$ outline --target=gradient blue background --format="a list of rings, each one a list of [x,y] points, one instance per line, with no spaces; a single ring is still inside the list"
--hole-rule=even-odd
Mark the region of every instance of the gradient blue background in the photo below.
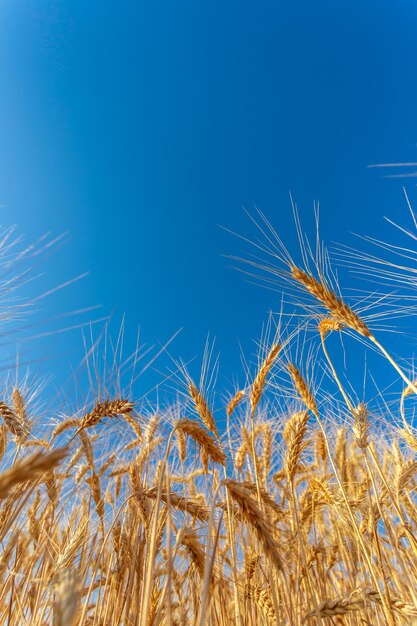
[[[232,381],[240,369],[239,340],[250,358],[268,310],[278,308],[279,295],[248,284],[223,255],[239,254],[248,248],[218,225],[252,237],[256,234],[241,207],[263,209],[290,248],[297,247],[288,193],[292,191],[307,231],[313,227],[313,200],[320,200],[323,239],[356,244],[349,231],[383,237],[392,230],[383,223],[384,214],[407,225],[409,218],[401,189],[402,180],[384,178],[385,171],[366,168],[371,163],[415,161],[417,129],[417,3],[409,1],[249,1],[111,2],[107,0],[1,1],[0,8],[0,222],[5,226],[16,223],[28,242],[48,231],[69,233],[66,243],[44,264],[45,285],[53,286],[87,271],[91,275],[43,302],[39,315],[48,316],[95,304],[103,305],[92,317],[112,315],[116,326],[126,312],[126,351],[133,350],[138,325],[147,344],[163,343],[180,328],[184,329],[169,350],[187,360],[201,353],[209,332],[222,355],[223,380]],[[45,371],[53,370],[59,378],[83,353],[79,330],[40,340],[28,349],[28,360],[42,358]],[[406,181],[413,200],[413,178]]]

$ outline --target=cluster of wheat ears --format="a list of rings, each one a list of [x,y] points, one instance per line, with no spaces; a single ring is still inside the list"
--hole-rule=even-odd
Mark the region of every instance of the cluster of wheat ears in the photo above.
[[[102,395],[74,414],[67,414],[37,435],[36,415],[29,406],[30,387],[15,385],[0,401],[0,454],[3,466],[0,478],[0,579],[0,624],[72,626],[232,625],[294,625],[309,624],[386,625],[417,624],[417,435],[407,420],[406,408],[417,388],[411,376],[390,356],[366,320],[336,292],[322,274],[288,263],[286,279],[322,309],[306,321],[313,329],[332,391],[325,402],[298,348],[297,359],[291,359],[291,340],[264,342],[256,368],[222,406],[182,368],[181,400],[172,407],[151,412],[128,394]],[[331,335],[353,334],[379,353],[403,381],[397,405],[401,422],[369,414],[365,403],[355,403],[325,345]],[[285,410],[276,408],[282,382],[293,392]],[[344,419],[335,419],[329,397],[339,398],[337,411]]]

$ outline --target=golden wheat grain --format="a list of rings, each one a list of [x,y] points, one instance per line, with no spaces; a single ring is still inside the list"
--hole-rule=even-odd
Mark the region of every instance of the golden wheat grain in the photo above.
[[[119,415],[124,416],[130,414],[134,408],[134,403],[131,402],[125,399],[116,399],[110,400],[109,399],[102,401],[98,401],[92,410],[81,419],[80,428],[84,429],[99,424],[104,417],[116,417]]]
[[[316,416],[318,416],[318,410],[316,402],[314,397],[307,384],[301,374],[299,370],[290,362],[287,367],[294,385],[306,407],[308,409]]]
[[[364,403],[360,403],[357,407],[353,408],[352,413],[353,413],[354,421],[353,430],[358,448],[365,449],[368,445],[367,433],[369,428],[368,413],[367,407]]]
[[[293,481],[295,474],[298,470],[302,454],[309,443],[305,438],[307,432],[308,412],[306,411],[293,414],[286,424],[286,434],[287,450],[284,463],[289,483]]]
[[[354,600],[350,597],[345,598],[323,600],[316,609],[309,612],[304,616],[304,621],[306,621],[313,617],[317,617],[330,618],[334,616],[339,616],[344,615],[352,611],[356,611],[362,609],[364,604],[363,600]]]
[[[182,463],[184,463],[186,459],[187,450],[186,449],[186,439],[184,431],[181,429],[176,430],[176,434],[178,450],[179,457]]]
[[[327,458],[327,452],[324,433],[320,430],[318,430],[316,436],[315,443],[315,447],[316,463],[319,464],[319,460],[324,464]]]
[[[343,328],[343,324],[340,320],[333,318],[325,318],[320,321],[318,325],[318,329],[322,337],[326,337],[328,333],[333,331],[340,332]]]
[[[274,344],[269,351],[257,373],[252,385],[250,397],[250,402],[252,415],[254,415],[257,406],[261,398],[264,387],[269,373],[280,352],[281,346],[278,344]]]
[[[25,448],[32,447],[42,447],[48,449],[51,447],[49,442],[47,440],[43,439],[38,439],[36,440],[25,440],[23,444]]]
[[[97,474],[93,470],[90,477],[87,480],[91,488],[91,491],[93,498],[96,507],[97,512],[102,522],[104,517],[104,503],[101,492],[101,487],[100,480]]]
[[[291,269],[291,274],[294,279],[305,287],[306,290],[310,293],[326,307],[332,315],[334,319],[354,330],[363,336],[370,337],[371,333],[366,325],[363,321],[342,299],[338,297],[323,283],[319,281],[299,268],[293,266]]]
[[[210,431],[218,438],[219,436],[216,424],[212,413],[204,397],[193,382],[189,380],[188,388],[190,396],[194,403],[197,412],[207,429]]]
[[[25,459],[16,462],[12,467],[0,474],[0,499],[4,499],[9,493],[13,487],[19,484],[31,482],[36,480],[43,474],[51,470],[55,467],[64,459],[68,452],[66,448],[60,448],[48,453],[39,452]]]
[[[258,506],[256,502],[252,497],[250,490],[239,482],[228,479],[223,481],[232,498],[238,506],[244,519],[254,531],[256,536],[262,545],[266,553],[279,570],[283,565],[279,552],[279,547],[274,538],[272,529],[264,514]]]
[[[188,526],[184,526],[178,531],[176,539],[177,544],[185,546],[192,562],[196,568],[201,578],[203,579],[205,562],[205,554],[204,547],[198,539],[196,531],[192,528]]]
[[[209,517],[209,513],[206,506],[195,498],[187,498],[174,492],[169,493],[164,490],[161,494],[161,500],[165,503],[170,502],[171,506],[180,510],[201,521],[207,521]],[[158,491],[156,487],[152,487],[143,491],[143,494],[147,497],[153,499],[157,499]]]
[[[9,430],[18,440],[24,438],[27,434],[26,430],[25,425],[8,405],[0,401],[0,416]]]
[[[176,422],[175,427],[176,432],[180,432],[191,437],[199,447],[203,449],[208,456],[216,463],[223,465],[225,465],[226,458],[225,454],[211,434],[207,431],[197,422],[193,420],[185,418],[181,418]]]
[[[244,397],[245,395],[245,390],[240,390],[236,392],[236,393],[231,399],[227,406],[226,411],[228,417],[230,417],[234,411],[235,409]]]
[[[20,423],[22,428],[23,434],[20,438],[20,443],[24,442],[28,437],[30,435],[31,425],[27,415],[27,410],[25,401],[22,394],[17,387],[14,387],[12,393],[13,411]]]
[[[54,438],[71,428],[79,428],[81,425],[81,419],[69,418],[68,419],[62,422],[56,426],[54,430],[52,435],[53,437]]]

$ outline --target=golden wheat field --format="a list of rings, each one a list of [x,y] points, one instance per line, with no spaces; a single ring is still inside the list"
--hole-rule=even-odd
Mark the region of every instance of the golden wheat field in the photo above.
[[[209,358],[203,358],[201,379],[194,380],[180,361],[175,376],[179,397],[173,405],[151,407],[132,396],[130,388],[109,384],[97,350],[93,368],[101,379],[94,393],[52,409],[27,380],[5,385],[0,405],[2,471],[0,477],[1,518],[0,591],[0,623],[11,626],[136,626],[323,625],[371,626],[417,624],[417,438],[408,409],[417,388],[409,368],[392,357],[372,322],[372,308],[368,306],[364,314],[347,300],[332,279],[326,254],[319,263],[304,249],[304,263],[296,264],[279,242],[271,262],[287,296],[305,304],[298,317],[291,312],[291,323],[271,323],[259,344],[258,363],[244,371],[244,383],[215,404]],[[398,375],[399,395],[379,414],[369,412],[366,402],[358,402],[342,378],[328,348],[329,339],[349,334],[374,352]],[[307,327],[316,349],[313,360],[303,353],[310,346],[303,338]]]

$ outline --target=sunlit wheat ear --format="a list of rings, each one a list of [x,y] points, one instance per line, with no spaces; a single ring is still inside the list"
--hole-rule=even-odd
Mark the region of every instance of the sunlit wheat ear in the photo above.
[[[85,430],[80,430],[79,436],[82,442],[82,446],[85,458],[89,467],[94,471],[94,458],[92,445],[89,436]]]
[[[268,521],[256,502],[253,498],[250,490],[239,482],[228,479],[223,482],[227,489],[232,499],[238,506],[243,518],[252,529],[263,547],[265,552],[278,569],[282,569],[283,564],[279,552],[279,547],[273,536],[273,531]]]
[[[200,425],[197,421],[184,418],[177,420],[175,426],[175,430],[183,433],[191,437],[198,446],[203,449],[206,453],[213,461],[225,466],[226,456],[212,435]]]
[[[227,407],[226,412],[228,417],[230,417],[234,411],[245,395],[245,390],[239,390],[232,398],[228,404]]]
[[[48,453],[44,453],[40,452],[15,463],[11,468],[0,474],[0,499],[5,498],[13,487],[18,484],[30,482],[38,479],[43,474],[51,470],[59,464],[64,459],[68,452],[66,448],[61,448]]]
[[[131,412],[125,412],[121,414],[124,420],[130,425],[139,441],[142,439],[142,430],[140,424],[138,420],[134,415],[133,412],[133,407]]]
[[[285,427],[287,446],[287,450],[284,463],[289,483],[292,482],[297,471],[301,458],[302,453],[308,445],[310,441],[305,441],[305,437],[307,432],[308,412],[304,410],[304,412],[295,413],[288,421]]]
[[[265,489],[261,489],[260,492],[262,502],[274,512],[278,518],[281,518],[283,514],[283,510],[282,508]],[[255,495],[257,492],[257,487],[254,482],[246,481],[240,481],[239,484],[243,487],[247,489],[250,493]]]
[[[90,486],[97,513],[99,516],[102,523],[104,519],[104,503],[101,492],[101,487],[100,480],[97,474],[92,470],[91,476],[87,480]]]
[[[320,321],[318,325],[318,329],[322,337],[326,337],[328,333],[335,331],[336,332],[340,332],[343,328],[344,325],[341,321],[334,318],[325,318]]]
[[[241,428],[241,442],[234,455],[234,465],[237,470],[241,470],[245,463],[246,457],[248,457],[248,468],[250,468],[250,461],[253,461],[254,449],[254,445],[256,442],[257,432],[252,439],[252,432],[248,432],[247,428],[243,426]],[[257,464],[260,465],[260,457],[261,456],[257,455]]]
[[[19,443],[25,443],[30,434],[31,428],[31,424],[28,418],[27,413],[26,404],[22,394],[17,387],[14,387],[12,392],[13,410],[22,427],[23,435],[19,439]]]
[[[356,442],[359,448],[364,449],[368,446],[368,440],[367,435],[369,427],[368,415],[368,411],[366,406],[364,403],[360,403],[357,407],[352,409],[352,413],[354,418],[353,430]]]
[[[332,492],[327,482],[324,478],[318,477],[313,476],[310,480],[309,485],[309,491],[315,498],[319,502],[331,505],[339,502]]]
[[[267,355],[258,371],[258,372],[253,382],[250,397],[250,401],[252,416],[253,416],[261,398],[266,382],[269,373],[280,352],[281,346],[278,344],[274,344]]]
[[[150,445],[154,439],[157,431],[160,424],[160,417],[158,414],[154,414],[149,420],[146,427],[144,434],[144,440],[147,445]]]
[[[177,444],[178,449],[179,457],[182,463],[184,463],[186,459],[186,452],[187,454],[186,445],[186,438],[184,432],[180,429],[179,428],[176,432]]]
[[[298,392],[302,401],[309,410],[317,417],[318,415],[318,410],[316,402],[314,397],[307,384],[301,374],[299,370],[290,362],[287,367],[295,388]]]
[[[326,600],[320,603],[317,609],[309,612],[304,616],[304,622],[314,617],[330,618],[334,616],[339,616],[344,615],[350,612],[362,609],[364,605],[364,601],[360,599],[353,599],[350,597],[331,600]]]
[[[217,427],[215,422],[214,417],[204,397],[193,382],[189,380],[188,388],[190,396],[192,399],[196,410],[201,419],[206,427],[210,431],[218,438],[219,438]]]
[[[183,545],[187,550],[191,561],[196,568],[201,578],[204,576],[205,556],[205,551],[203,546],[198,539],[196,531],[192,527],[185,526],[179,530],[176,537],[177,545]]]
[[[325,440],[323,432],[320,430],[316,433],[315,446],[316,464],[320,460],[324,464],[327,458],[327,452]]]
[[[207,521],[209,517],[209,514],[206,507],[196,499],[187,498],[176,493],[163,490],[161,494],[161,500],[166,503],[170,502],[171,506],[186,513],[200,521]],[[157,499],[158,491],[156,487],[152,487],[143,491],[144,496],[153,499]]]
[[[89,520],[86,516],[83,516],[73,532],[67,536],[66,544],[60,549],[55,563],[58,576],[59,576],[60,572],[72,567],[76,558],[82,547],[89,539],[89,534],[88,530]]]
[[[248,596],[254,600],[259,608],[264,618],[267,625],[271,626],[277,623],[277,618],[272,600],[272,595],[270,587],[268,585],[266,588],[259,585],[251,586],[248,591]]]
[[[49,442],[43,439],[38,439],[34,440],[25,440],[23,444],[25,448],[32,447],[42,447],[48,449],[51,447]]]
[[[12,409],[5,403],[0,401],[0,415],[9,431],[15,436],[18,441],[24,439],[27,433],[26,432],[25,426]]]
[[[80,428],[81,424],[81,419],[70,418],[66,420],[57,425],[54,430],[52,435],[53,437],[54,438],[58,436],[67,430],[71,429],[72,428]]]
[[[236,452],[235,459],[235,466],[237,470],[241,470],[243,467],[245,460],[246,456],[250,451],[250,446],[249,448],[247,442],[244,441],[239,447]]]
[[[57,507],[59,502],[60,489],[61,485],[57,478],[55,470],[51,469],[46,472],[43,479],[44,484],[45,484],[49,500],[51,507],[54,511]]]
[[[114,399],[112,400],[98,401],[92,410],[81,419],[80,428],[88,428],[100,423],[103,418],[108,417],[112,418],[113,417],[128,415],[133,411],[135,404],[125,399]]]
[[[292,277],[299,283],[328,309],[334,319],[357,332],[363,336],[370,337],[371,333],[367,326],[359,316],[339,297],[322,283],[315,278],[299,268],[293,265],[291,272]]]

